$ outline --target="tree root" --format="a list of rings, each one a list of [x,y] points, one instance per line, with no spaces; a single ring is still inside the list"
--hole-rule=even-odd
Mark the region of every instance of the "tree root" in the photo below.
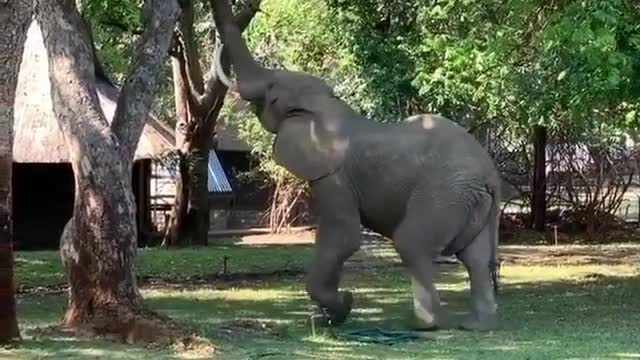
[[[65,315],[59,330],[70,336],[83,337],[102,337],[116,341],[137,345],[166,347],[171,346],[177,351],[196,351],[200,353],[205,352],[211,354],[216,352],[216,348],[208,339],[199,337],[189,332],[170,318],[145,308],[141,309],[135,309],[129,306],[114,304],[93,309],[92,314],[83,313],[75,307],[70,307]]]

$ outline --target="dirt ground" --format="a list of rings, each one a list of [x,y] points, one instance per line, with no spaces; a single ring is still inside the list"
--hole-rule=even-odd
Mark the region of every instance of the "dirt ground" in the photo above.
[[[287,244],[292,245],[313,244],[315,231],[311,230],[301,231],[288,233],[276,234],[275,235],[267,234],[247,235],[240,237],[241,241],[234,243],[240,245],[283,245]]]

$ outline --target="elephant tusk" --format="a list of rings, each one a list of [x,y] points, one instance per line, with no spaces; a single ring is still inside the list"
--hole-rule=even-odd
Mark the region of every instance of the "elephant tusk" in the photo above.
[[[220,41],[219,43],[220,45],[216,47],[214,58],[214,66],[216,74],[221,82],[226,86],[233,92],[238,92],[237,86],[224,72],[221,62],[221,58],[224,45]]]

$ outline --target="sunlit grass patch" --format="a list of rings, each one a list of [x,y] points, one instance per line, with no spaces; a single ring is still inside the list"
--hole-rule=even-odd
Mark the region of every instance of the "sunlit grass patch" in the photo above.
[[[503,281],[507,284],[536,283],[547,281],[569,280],[578,281],[591,281],[603,276],[608,276],[621,278],[628,277],[632,277],[640,275],[640,268],[637,264],[614,265],[608,265],[588,264],[586,265],[506,265],[501,270],[501,274]]]

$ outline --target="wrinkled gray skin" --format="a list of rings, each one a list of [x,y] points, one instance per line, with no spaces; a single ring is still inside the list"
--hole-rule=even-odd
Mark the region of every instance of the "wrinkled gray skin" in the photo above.
[[[312,300],[325,309],[334,325],[342,323],[350,312],[353,300],[351,292],[338,290],[343,263],[361,247],[360,224],[392,239],[394,246],[412,277],[414,286],[414,309],[419,329],[435,329],[441,325],[440,300],[433,283],[433,260],[440,254],[458,256],[470,274],[471,298],[471,313],[461,326],[466,329],[487,330],[495,327],[497,310],[491,268],[496,259],[499,189],[499,176],[492,160],[482,146],[464,129],[446,118],[425,114],[413,116],[398,124],[381,124],[366,119],[333,94],[332,89],[322,80],[303,73],[266,69],[255,62],[234,23],[227,0],[212,0],[216,24],[236,75],[239,95],[254,105],[256,113],[265,129],[277,135],[274,147],[275,160],[298,177],[309,182],[312,195],[312,205],[319,222],[315,241],[315,258],[308,271],[305,287]],[[218,71],[220,77],[229,87],[236,88],[225,75]]]

